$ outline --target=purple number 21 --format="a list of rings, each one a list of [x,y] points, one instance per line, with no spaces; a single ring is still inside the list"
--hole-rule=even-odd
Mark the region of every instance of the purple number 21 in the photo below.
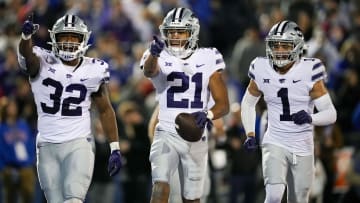
[[[187,75],[183,72],[171,72],[167,77],[167,81],[173,81],[176,79],[180,79],[181,81],[181,85],[179,86],[171,86],[167,91],[167,107],[172,108],[189,108],[189,99],[185,99],[178,100],[176,101],[174,97],[175,93],[182,93],[186,92],[189,88],[189,76]],[[195,90],[194,97],[193,101],[190,102],[190,108],[203,108],[203,102],[201,101],[202,81],[202,73],[195,73],[191,78],[191,82],[195,83]]]

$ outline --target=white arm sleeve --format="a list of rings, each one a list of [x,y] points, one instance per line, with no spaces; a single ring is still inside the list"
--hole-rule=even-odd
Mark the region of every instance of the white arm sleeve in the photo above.
[[[251,132],[255,132],[255,128],[256,112],[255,108],[258,101],[260,97],[256,97],[250,94],[248,90],[247,89],[241,103],[241,117],[242,121],[246,134],[246,135]]]
[[[335,108],[333,104],[329,95],[330,94],[326,94],[314,100],[314,103],[318,111],[317,113],[311,115],[312,119],[312,124],[315,125],[324,126],[322,125],[327,125],[331,124],[335,122],[337,117],[337,113]]]

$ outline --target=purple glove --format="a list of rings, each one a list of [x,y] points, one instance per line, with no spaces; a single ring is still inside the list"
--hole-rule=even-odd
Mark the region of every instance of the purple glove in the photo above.
[[[243,145],[244,145],[246,151],[249,152],[253,152],[257,149],[257,145],[255,136],[248,136]]]
[[[165,45],[165,43],[159,39],[158,40],[157,36],[153,36],[153,40],[150,46],[150,51],[151,55],[158,57],[159,57],[161,52],[163,49]]]
[[[207,115],[205,111],[200,111],[196,112],[192,113],[192,114],[195,118],[197,126],[202,129],[206,128],[204,127],[206,126],[209,131],[210,131],[213,125],[211,120],[207,117]]]
[[[23,24],[22,29],[22,33],[26,36],[33,35],[39,28],[39,24],[33,24],[33,18],[32,20],[33,16],[31,14]]]
[[[307,123],[310,124],[312,123],[312,119],[311,117],[306,111],[302,110],[298,112],[293,114],[292,116],[292,120],[293,120],[295,124],[300,125]]]
[[[109,175],[112,176],[116,175],[120,170],[122,166],[121,157],[121,155],[120,150],[114,150],[111,154],[109,158],[108,169]]]

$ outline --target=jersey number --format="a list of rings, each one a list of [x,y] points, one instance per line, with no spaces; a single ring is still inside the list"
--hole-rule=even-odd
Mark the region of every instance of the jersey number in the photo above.
[[[282,88],[277,92],[277,96],[281,98],[282,106],[283,110],[283,114],[280,115],[280,121],[292,121],[292,119],[290,113],[290,108],[288,96],[288,89],[286,88]]]
[[[77,91],[80,93],[79,97],[69,97],[65,98],[62,102],[60,101],[64,88],[62,84],[58,81],[54,80],[50,78],[47,78],[43,80],[42,84],[48,87],[49,86],[53,87],[55,89],[54,93],[50,94],[50,99],[53,100],[53,105],[49,106],[45,103],[41,102],[41,107],[43,112],[50,114],[55,114],[59,111],[61,106],[61,115],[64,116],[81,116],[82,114],[82,108],[79,106],[75,107],[77,108],[70,109],[71,104],[79,104],[85,100],[85,95],[86,97],[87,90],[85,86],[81,84],[72,84],[68,85],[65,89],[65,92],[69,92],[71,93],[75,91]]]
[[[187,75],[183,72],[171,72],[167,77],[167,81],[173,81],[176,79],[180,79],[181,81],[181,86],[171,86],[167,91],[167,107],[174,108],[188,108],[189,106],[189,99],[182,99],[179,101],[175,101],[174,97],[175,93],[183,93],[187,90],[189,89],[189,76]],[[195,83],[195,92],[193,101],[190,102],[190,107],[193,108],[203,108],[203,102],[201,101],[202,81],[202,73],[197,73],[191,77],[191,82]]]

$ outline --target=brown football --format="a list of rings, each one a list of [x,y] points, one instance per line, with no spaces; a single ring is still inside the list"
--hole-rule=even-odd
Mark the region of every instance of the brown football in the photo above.
[[[203,134],[203,129],[199,128],[196,123],[195,117],[191,114],[187,113],[181,113],[177,115],[175,119],[175,124],[176,124],[175,128],[178,134],[185,140],[191,142],[195,142],[200,140]]]

